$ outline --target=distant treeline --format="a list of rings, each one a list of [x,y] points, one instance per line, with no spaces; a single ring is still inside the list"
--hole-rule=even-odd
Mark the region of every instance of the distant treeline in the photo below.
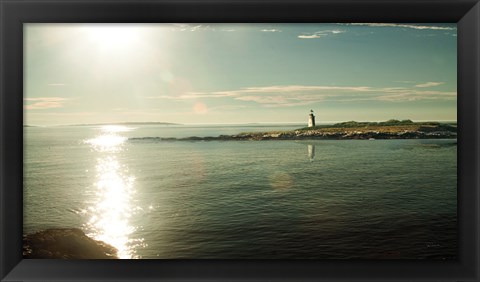
[[[406,125],[410,125],[415,123],[413,121],[409,119],[403,120],[389,119],[391,120],[380,122],[364,122],[350,121],[333,124],[332,127],[353,127],[372,126],[385,126]]]

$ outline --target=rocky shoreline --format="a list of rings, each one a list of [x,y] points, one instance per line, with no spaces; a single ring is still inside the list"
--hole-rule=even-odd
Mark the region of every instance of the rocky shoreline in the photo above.
[[[417,124],[413,123],[408,125],[386,126],[336,127],[329,126],[310,129],[306,128],[288,131],[258,132],[242,133],[234,135],[222,135],[215,137],[198,137],[194,136],[190,137],[182,138],[145,137],[141,138],[130,138],[130,140],[142,140],[175,141],[226,141],[237,140],[241,141],[258,140],[343,140],[358,139],[362,140],[383,139],[453,139],[457,138],[457,126],[442,124]]]
[[[57,229],[49,229],[26,235],[23,236],[23,257],[29,259],[118,259],[117,253],[117,249],[110,245],[104,242],[95,240],[89,237],[81,230],[77,228],[59,228]]]

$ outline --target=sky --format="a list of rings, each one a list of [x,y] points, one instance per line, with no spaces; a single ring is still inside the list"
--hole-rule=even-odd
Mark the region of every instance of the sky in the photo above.
[[[328,24],[54,24],[34,23],[24,25],[24,125],[54,125],[133,122],[164,122],[188,124],[295,123],[306,123],[311,109],[315,112],[317,123],[349,121],[381,121],[392,119],[422,121],[457,121],[457,24],[332,23]]]

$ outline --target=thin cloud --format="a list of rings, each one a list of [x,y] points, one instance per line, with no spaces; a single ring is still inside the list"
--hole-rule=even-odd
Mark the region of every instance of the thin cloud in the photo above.
[[[319,85],[315,86],[299,85],[283,85],[278,86],[250,87],[227,91],[207,92],[193,92],[178,96],[169,96],[165,95],[152,97],[147,97],[151,99],[166,99],[178,101],[183,101],[201,99],[213,99],[218,98],[231,99],[246,102],[254,102],[264,107],[286,107],[306,105],[322,102],[344,102],[367,101],[404,102],[422,100],[456,100],[458,94],[453,91],[442,91],[422,90],[417,87],[381,87],[359,86],[323,86]]]
[[[393,27],[406,28],[420,30],[456,30],[456,27],[437,26],[433,25],[425,25],[407,24],[387,23],[348,23],[346,24],[339,24],[342,25],[363,26],[378,27]]]
[[[415,87],[425,88],[426,87],[432,87],[444,84],[443,82],[428,82],[424,83],[415,85]]]
[[[172,30],[179,31],[190,31],[192,32],[200,30],[205,30],[210,29],[210,26],[208,25],[194,24],[172,24]]]
[[[199,25],[191,27],[190,31],[195,31],[202,28],[202,25]]]
[[[173,96],[167,95],[151,96],[147,96],[144,98],[151,99],[158,99],[175,100],[177,101],[188,100],[206,98],[213,98],[230,97],[235,95],[235,93],[227,92],[224,93],[220,92],[205,93],[199,92],[188,92],[187,94],[177,95],[171,95]]]
[[[243,93],[290,93],[297,92],[320,91],[344,91],[361,92],[370,91],[372,87],[362,86],[357,86],[353,87],[349,86],[316,86],[294,85],[289,85],[285,86],[278,86],[256,87],[247,87],[240,90],[232,91],[227,91],[213,92],[216,94],[220,94],[224,96],[237,96]]]
[[[314,97],[302,96],[275,96],[277,95],[257,96],[252,95],[250,96],[245,96],[234,98],[237,100],[251,102],[255,102],[263,106],[268,108],[277,107],[283,107],[302,106],[311,104],[325,100],[321,97],[315,97],[314,99],[310,99]]]
[[[321,36],[316,34],[313,34],[309,35],[299,35],[298,38],[303,39],[313,39],[320,38]]]
[[[388,93],[388,95],[382,95],[377,97],[376,100],[380,101],[395,102],[417,101],[422,100],[448,100],[452,101],[456,100],[457,93],[455,92],[428,91],[423,91],[419,92],[415,91],[404,91],[406,92],[392,93]]]
[[[281,32],[281,30],[277,29],[263,29],[260,31],[265,32]]]
[[[176,31],[184,31],[182,32],[188,31],[192,32],[199,31],[205,31],[207,30],[215,32],[232,32],[236,31],[236,29],[228,28],[223,28],[215,27],[215,25],[212,26],[203,24],[188,24],[178,23],[176,24],[172,24],[171,26],[171,30]]]
[[[43,109],[59,108],[63,107],[64,104],[67,99],[66,98],[58,97],[41,97],[37,98],[23,98],[26,103],[34,102],[25,106],[25,109],[29,110],[38,109],[42,110]]]
[[[343,30],[322,30],[324,31],[319,31],[309,34],[303,33],[305,34],[298,35],[297,37],[301,39],[316,39],[330,35],[334,34],[333,35],[342,33],[346,32]]]

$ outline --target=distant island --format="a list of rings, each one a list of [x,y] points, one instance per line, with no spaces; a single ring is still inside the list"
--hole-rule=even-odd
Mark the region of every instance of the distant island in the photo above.
[[[119,122],[117,123],[103,123],[85,124],[74,124],[69,126],[93,126],[112,125],[182,125],[177,123],[159,122]]]
[[[457,138],[457,126],[456,122],[449,123],[431,122],[414,122],[410,120],[397,120],[394,119],[383,122],[361,122],[351,121],[338,123],[331,125],[319,125],[310,127],[306,127],[287,131],[252,132],[241,133],[234,135],[222,135],[215,137],[200,137],[172,138],[154,137],[132,138],[129,140],[154,139],[164,141],[190,141],[239,140],[307,140],[312,139],[335,140],[362,139],[368,140],[377,139],[453,139]]]

